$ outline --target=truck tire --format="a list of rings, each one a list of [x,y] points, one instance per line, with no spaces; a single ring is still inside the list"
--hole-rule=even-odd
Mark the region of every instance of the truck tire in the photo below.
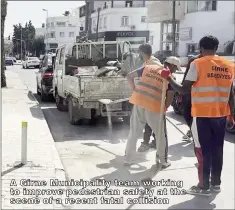
[[[76,125],[76,120],[74,115],[74,111],[72,99],[73,98],[69,97],[68,102],[68,111],[69,121],[71,125]]]
[[[64,101],[65,99],[59,96],[56,90],[55,96],[56,106],[59,111],[68,111],[68,106],[64,105]]]

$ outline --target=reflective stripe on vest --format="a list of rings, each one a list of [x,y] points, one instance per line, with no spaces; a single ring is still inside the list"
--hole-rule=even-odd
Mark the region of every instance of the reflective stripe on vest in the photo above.
[[[220,92],[227,93],[228,95],[228,97],[192,97],[192,102],[210,102],[228,102],[229,98],[230,90],[230,88],[225,87],[213,86],[210,86],[206,87],[192,87],[192,93],[199,93],[216,92]]]
[[[212,118],[217,117],[221,117],[226,116],[230,114],[230,108],[228,103],[232,84],[234,77],[234,64],[227,60],[218,56],[207,56],[194,60],[193,62],[196,66],[198,74],[198,79],[193,85],[191,91],[192,98],[192,102],[191,115],[194,117],[210,117]]]

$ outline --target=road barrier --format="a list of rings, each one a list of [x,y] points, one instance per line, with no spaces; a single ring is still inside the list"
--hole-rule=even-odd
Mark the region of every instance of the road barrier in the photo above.
[[[26,121],[22,121],[22,126],[21,141],[21,164],[25,165],[27,162],[27,131],[28,123]]]

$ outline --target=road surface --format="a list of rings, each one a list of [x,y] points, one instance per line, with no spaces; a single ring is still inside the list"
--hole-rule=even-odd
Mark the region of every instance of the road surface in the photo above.
[[[125,144],[128,134],[128,126],[120,122],[114,124],[111,137],[109,134],[109,129],[106,122],[101,122],[96,126],[73,126],[69,124],[67,112],[61,112],[57,110],[54,101],[42,103],[36,95],[36,77],[35,73],[38,69],[21,69],[21,66],[8,67],[8,69],[18,73],[30,90],[38,99],[54,139],[58,151],[66,172],[68,179],[76,179],[81,178],[85,180],[91,179],[92,180],[103,178],[107,180],[135,180],[146,177],[145,170],[151,167],[154,162],[154,151],[150,151],[143,157],[144,159],[138,167],[131,172],[123,167],[123,157],[125,149]],[[159,178],[168,176],[172,179],[183,180],[185,189],[189,187],[197,182],[197,173],[194,165],[196,161],[193,151],[193,144],[182,141],[182,135],[172,124],[173,124],[183,132],[186,133],[188,129],[184,122],[183,118],[174,114],[171,108],[166,115],[172,123],[167,123],[168,134],[169,138],[169,158],[173,165],[166,171],[159,173]],[[159,205],[158,208],[199,208],[200,204],[204,208],[212,208],[208,201],[195,200],[190,194],[183,197],[173,196],[169,205]],[[226,139],[225,149],[228,151],[224,158],[228,161],[234,161],[234,135],[226,134]],[[215,201],[217,208],[230,208],[234,207],[234,199],[224,204],[225,195],[221,193]],[[229,164],[225,166],[226,180],[234,180],[234,168]],[[230,187],[235,185],[230,182],[225,185],[231,190],[227,190],[225,194],[229,194],[231,198],[234,198],[234,191]],[[132,206],[124,205],[123,208],[144,208],[143,205]],[[154,204],[145,208],[156,208]],[[109,205],[104,205],[103,208],[110,208]],[[93,205],[89,208],[95,208]]]

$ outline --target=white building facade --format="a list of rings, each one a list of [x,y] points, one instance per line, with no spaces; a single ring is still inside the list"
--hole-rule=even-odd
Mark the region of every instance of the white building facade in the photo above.
[[[153,46],[153,52],[160,50],[159,42],[160,43],[160,23],[147,23],[147,9],[145,1],[95,1],[93,7],[93,11],[91,15],[91,39],[93,40],[104,41],[102,40],[108,41],[123,40],[128,41],[132,44],[132,49],[137,50],[140,44],[148,42]],[[85,6],[79,8],[79,17],[78,28],[85,30]],[[100,9],[100,12],[97,11]]]
[[[176,50],[178,55],[181,57],[186,57],[190,54],[196,54],[197,52],[199,40],[206,35],[212,35],[216,36],[219,40],[220,44],[218,52],[222,52],[225,54],[230,54],[234,53],[234,34],[235,20],[234,1],[211,1],[213,0],[199,1],[196,0],[192,1],[176,1],[176,42],[177,46]],[[159,2],[151,2],[148,6],[148,16],[150,22],[157,22],[161,24],[161,43],[166,43],[172,50],[172,42],[171,38],[172,32],[171,25],[172,21],[172,1],[163,1]],[[167,45],[161,44],[161,50],[165,50],[166,46]],[[170,27],[164,27],[167,23]]]
[[[51,17],[47,18],[46,22],[47,22],[45,30],[46,30],[46,34],[45,39],[46,50],[53,51],[59,46],[63,44],[74,42],[76,41],[76,34],[78,33],[78,29],[76,26],[76,18],[72,16],[60,16],[58,17]]]

